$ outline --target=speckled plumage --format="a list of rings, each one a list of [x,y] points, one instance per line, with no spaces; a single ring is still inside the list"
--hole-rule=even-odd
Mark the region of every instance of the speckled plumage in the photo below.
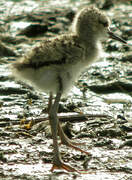
[[[100,39],[102,39],[102,32],[104,38],[104,32],[107,37],[107,33],[104,30],[104,23],[107,27],[109,22],[108,18],[97,9],[95,8],[84,8],[76,15],[73,23],[72,28],[73,32],[70,34],[66,34],[43,40],[41,43],[37,44],[35,48],[34,48],[28,53],[12,65],[12,72],[16,78],[29,83],[34,86],[34,87],[46,92],[50,92],[57,93],[59,84],[58,77],[62,80],[63,94],[69,91],[74,82],[78,77],[81,72],[92,62],[98,59],[101,51]],[[98,33],[99,23],[102,31]],[[94,17],[94,13],[98,15]],[[102,25],[100,23],[102,19]],[[85,26],[82,28],[80,27]]]

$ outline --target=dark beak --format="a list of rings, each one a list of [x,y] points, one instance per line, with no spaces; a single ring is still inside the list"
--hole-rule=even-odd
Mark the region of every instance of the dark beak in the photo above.
[[[127,42],[121,38],[117,36],[112,32],[111,33],[110,29],[108,29],[108,33],[110,37],[111,38],[121,42],[125,44],[127,44]]]

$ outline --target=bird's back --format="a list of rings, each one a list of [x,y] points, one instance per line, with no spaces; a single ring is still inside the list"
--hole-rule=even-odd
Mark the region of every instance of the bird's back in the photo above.
[[[42,68],[43,66],[58,65],[58,66],[64,64],[75,64],[82,58],[83,58],[85,48],[80,44],[78,39],[76,36],[72,35],[61,35],[63,36],[58,36],[54,38],[50,38],[50,39],[47,38],[40,43],[35,47],[28,53],[20,59],[17,60],[12,66],[20,71],[25,69],[27,68],[31,68],[35,69]]]

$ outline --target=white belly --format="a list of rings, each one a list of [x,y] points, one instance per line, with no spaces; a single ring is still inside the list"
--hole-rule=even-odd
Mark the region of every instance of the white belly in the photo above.
[[[71,67],[73,66],[66,66],[61,65],[61,67],[59,66],[46,67],[40,68],[35,74],[35,70],[34,73],[34,81],[32,81],[32,85],[41,90],[41,91],[57,93],[57,92],[59,89],[59,82],[58,77],[60,78],[62,85],[63,94],[66,94],[70,89],[74,83],[78,76],[80,71],[78,70],[81,69],[74,65],[74,68]]]

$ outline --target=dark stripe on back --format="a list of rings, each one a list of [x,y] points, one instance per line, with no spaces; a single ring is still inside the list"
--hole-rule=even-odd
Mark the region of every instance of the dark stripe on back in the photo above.
[[[66,57],[63,58],[63,60],[62,58],[60,62],[59,60],[53,61],[39,62],[37,64],[37,60],[36,63],[30,62],[30,64],[19,63],[18,61],[18,63],[14,63],[14,67],[15,67],[20,70],[24,69],[25,68],[29,68],[38,69],[45,66],[55,65],[59,65],[67,63],[66,62]]]

